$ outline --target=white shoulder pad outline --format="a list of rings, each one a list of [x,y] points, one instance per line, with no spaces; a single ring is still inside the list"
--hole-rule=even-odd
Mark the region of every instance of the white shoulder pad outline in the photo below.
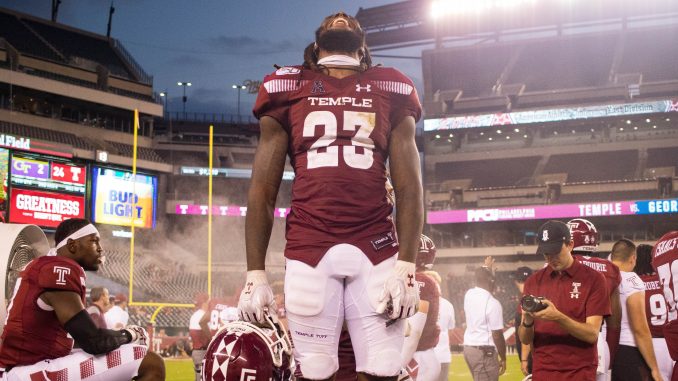
[[[283,75],[298,74],[302,71],[300,69],[293,67],[286,66],[276,70],[275,75]]]

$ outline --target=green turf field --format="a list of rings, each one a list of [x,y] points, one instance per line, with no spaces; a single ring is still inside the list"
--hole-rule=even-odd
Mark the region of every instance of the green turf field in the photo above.
[[[166,359],[167,381],[194,381],[192,361],[189,359],[180,360]],[[463,381],[472,381],[468,368],[461,354],[455,354],[453,357],[448,378],[448,380]],[[517,355],[507,355],[507,371],[503,376],[499,376],[501,381],[519,381],[524,378],[521,372]]]

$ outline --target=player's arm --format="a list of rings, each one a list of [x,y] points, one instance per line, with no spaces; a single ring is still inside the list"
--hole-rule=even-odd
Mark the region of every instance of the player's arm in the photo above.
[[[534,335],[534,317],[530,313],[523,311],[522,314],[521,324],[518,329],[518,334],[521,342],[526,345],[530,345],[533,343]]]
[[[531,345],[527,345],[523,343],[520,343],[521,347],[521,359],[520,357],[521,369],[522,373],[526,376],[530,374],[528,370],[529,357],[531,350]]]
[[[503,330],[492,330],[492,338],[496,348],[497,348],[498,354],[500,358],[500,369],[499,374],[501,375],[505,373],[506,369],[506,346],[505,339],[503,334]]]
[[[619,292],[619,288],[615,287],[610,297],[611,314],[605,318],[606,324],[606,342],[607,342],[610,354],[610,366],[612,365],[618,347],[620,336],[622,312]]]
[[[211,318],[211,314],[210,311],[208,311],[204,313],[199,322],[199,324],[201,328],[202,334],[207,338],[211,338],[212,336],[211,331],[208,324],[209,323]]]
[[[80,297],[76,292],[68,291],[47,291],[41,294],[40,299],[54,308],[57,318],[64,328],[73,338],[78,345],[86,352],[92,354],[101,354],[109,352],[125,344],[132,342],[133,338],[131,334],[126,330],[118,331],[98,328],[85,309],[83,305]]]
[[[598,340],[598,335],[602,322],[603,315],[595,315],[587,316],[585,322],[580,322],[576,321],[565,314],[559,311],[551,301],[544,299],[544,302],[549,306],[545,309],[532,314],[535,318],[554,321],[570,334],[578,339],[594,345]],[[531,340],[525,343],[531,343]]]
[[[404,340],[401,356],[402,362],[402,367],[406,367],[411,360],[415,352],[424,329],[429,309],[429,302],[425,300],[420,300],[417,313],[405,321],[408,327],[406,336]]]
[[[490,309],[486,311],[488,323],[486,323],[492,331],[492,338],[498,353],[500,365],[499,374],[501,375],[505,373],[506,369],[506,345],[503,330],[504,325],[503,320],[503,310],[500,303],[496,300],[493,300]]]
[[[423,193],[422,189],[419,156],[415,141],[415,119],[408,115],[392,130],[389,145],[389,154],[390,172],[396,200],[396,226],[399,244],[399,260],[415,263],[420,237],[423,225]]]
[[[626,303],[628,314],[629,324],[637,346],[646,363],[652,372],[653,376],[658,375],[658,367],[654,352],[651,336],[645,313],[645,297],[644,292],[635,292],[628,297]]]
[[[252,177],[248,194],[248,201],[245,232],[247,260],[247,270],[265,270],[265,259],[272,229],[275,203],[282,178],[286,159],[288,140],[288,134],[275,119],[264,115],[260,121],[260,137],[254,160]]]

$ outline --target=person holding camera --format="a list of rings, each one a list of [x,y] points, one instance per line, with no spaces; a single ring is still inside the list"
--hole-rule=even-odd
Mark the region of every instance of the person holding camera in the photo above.
[[[464,310],[466,317],[466,329],[464,335],[464,358],[471,372],[474,381],[495,381],[506,371],[506,346],[503,334],[503,313],[501,304],[492,294],[495,285],[495,281],[492,269],[493,260],[489,256],[485,261],[485,266],[478,268],[475,273],[476,287],[470,289],[466,292],[464,300]]]
[[[537,255],[543,255],[547,266],[536,272],[526,280],[523,293],[522,306],[523,311],[522,322],[518,332],[521,342],[533,345],[533,379],[554,381],[565,380],[595,381],[598,360],[596,344],[603,317],[610,314],[610,302],[604,277],[596,271],[574,259],[571,253],[574,245],[568,226],[563,222],[552,220],[542,225],[538,231]]]

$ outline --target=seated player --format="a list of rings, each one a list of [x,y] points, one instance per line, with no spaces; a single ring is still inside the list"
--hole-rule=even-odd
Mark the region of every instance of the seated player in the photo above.
[[[88,378],[100,380],[165,380],[165,372],[163,360],[153,352],[148,351],[148,335],[143,327],[131,326],[119,331],[98,328],[84,308],[86,271],[97,271],[101,262],[102,252],[98,230],[86,219],[69,219],[58,225],[55,235],[56,256],[42,256],[29,263],[21,273],[14,290],[10,303],[0,346],[0,379],[7,381],[32,380],[53,380],[74,381]],[[72,348],[75,341],[79,348]]]

